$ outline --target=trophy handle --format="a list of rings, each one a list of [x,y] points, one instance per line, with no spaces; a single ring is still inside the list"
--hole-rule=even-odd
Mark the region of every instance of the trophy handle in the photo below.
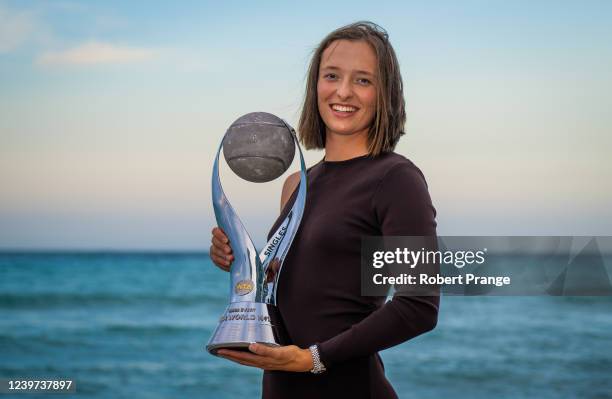
[[[300,156],[301,176],[298,194],[295,202],[288,214],[258,256],[253,242],[240,219],[229,202],[222,188],[219,175],[219,158],[223,144],[223,139],[218,149],[213,167],[212,182],[212,193],[213,205],[217,222],[231,241],[234,257],[234,261],[230,269],[230,303],[241,302],[257,302],[275,305],[277,283],[283,261],[297,232],[304,211],[306,194],[306,169],[303,155],[296,136],[295,130],[283,120],[283,122],[290,130]]]
[[[276,305],[276,294],[278,285],[278,281],[284,260],[287,254],[297,232],[304,212],[307,188],[307,183],[306,168],[302,152],[297,137],[296,132],[285,120],[281,120],[289,130],[290,130],[300,157],[300,182],[297,197],[292,207],[269,241],[268,241],[259,255],[259,259],[262,263],[264,274],[267,277],[262,288],[265,303]]]

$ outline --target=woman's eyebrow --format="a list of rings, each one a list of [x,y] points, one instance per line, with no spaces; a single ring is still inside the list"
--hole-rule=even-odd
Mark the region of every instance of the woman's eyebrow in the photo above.
[[[320,69],[323,70],[339,70],[341,69],[335,66],[324,66]]]
[[[375,75],[371,72],[364,70],[355,70],[354,72],[358,74],[362,74],[372,76],[374,76]],[[325,66],[320,69],[322,70],[341,70],[341,68],[334,66]]]
[[[368,75],[373,77],[374,75],[374,74],[368,71],[362,70],[356,70],[355,72],[359,74]]]

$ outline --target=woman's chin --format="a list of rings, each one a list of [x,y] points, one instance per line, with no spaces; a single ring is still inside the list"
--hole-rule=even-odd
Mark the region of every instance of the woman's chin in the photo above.
[[[334,129],[332,128],[327,131],[331,133],[331,134],[335,134],[341,136],[351,136],[366,132],[368,130],[360,129],[352,129],[348,128],[342,129]]]

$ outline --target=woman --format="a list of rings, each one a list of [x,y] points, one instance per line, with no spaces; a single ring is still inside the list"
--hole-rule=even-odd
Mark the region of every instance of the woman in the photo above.
[[[284,264],[277,290],[278,306],[293,345],[277,348],[254,344],[249,347],[251,353],[220,349],[219,355],[242,364],[264,369],[263,398],[393,398],[398,397],[384,375],[384,368],[378,352],[433,329],[437,321],[439,297],[396,297],[384,304],[385,298],[360,296],[360,253],[362,236],[387,235],[435,236],[435,214],[423,175],[414,164],[392,151],[403,132],[405,116],[402,82],[397,59],[385,31],[371,22],[359,22],[341,28],[327,35],[315,52],[309,68],[306,96],[298,130],[305,148],[325,148],[325,158],[308,170],[308,190],[302,222]],[[215,264],[227,271],[233,259],[230,244],[221,229],[214,228],[210,255]],[[297,172],[286,179],[281,196],[281,214],[271,230],[275,230],[295,201],[300,176]]]

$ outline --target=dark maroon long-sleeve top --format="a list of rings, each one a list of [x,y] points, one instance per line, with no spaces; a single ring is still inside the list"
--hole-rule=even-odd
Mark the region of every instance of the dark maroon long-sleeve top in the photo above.
[[[434,328],[437,323],[439,297],[396,297],[385,303],[385,297],[361,297],[360,264],[361,238],[365,236],[390,235],[434,236],[436,232],[435,212],[423,174],[411,161],[395,153],[388,153],[376,157],[364,156],[337,162],[321,162],[309,169],[306,203],[301,224],[281,270],[277,291],[277,302],[284,324],[292,343],[302,348],[315,344],[319,345],[321,359],[328,370],[323,374],[265,371],[263,379],[263,397],[267,399],[286,398],[392,398],[398,397],[384,374],[384,367],[377,352],[415,337]],[[275,230],[295,201],[296,189],[270,232]]]

